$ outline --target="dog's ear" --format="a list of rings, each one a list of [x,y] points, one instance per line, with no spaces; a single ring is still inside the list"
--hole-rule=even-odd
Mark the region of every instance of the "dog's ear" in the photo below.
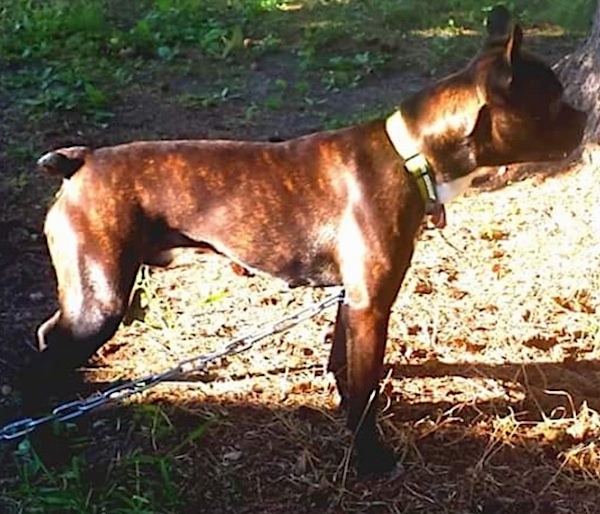
[[[495,83],[496,87],[507,91],[510,87],[512,83],[514,75],[514,65],[517,59],[521,49],[523,34],[521,27],[517,24],[513,24],[508,38],[504,44],[503,51],[503,59],[501,64],[496,71]]]
[[[504,47],[504,54],[505,60],[511,67],[521,50],[523,36],[523,32],[519,24],[513,24],[510,34],[506,43]]]
[[[491,10],[488,16],[486,24],[488,34],[486,44],[487,47],[495,47],[502,46],[506,63],[510,66],[521,49],[523,37],[523,31],[508,9],[502,5],[498,5]]]
[[[503,6],[496,6],[490,11],[487,21],[487,28],[488,36],[484,47],[487,51],[498,52],[498,59],[488,75],[486,81],[486,91],[494,97],[499,93],[501,97],[511,86],[514,74],[514,65],[520,54],[523,38],[523,31],[510,12]]]
[[[488,38],[506,38],[510,33],[514,24],[514,20],[512,15],[508,9],[502,5],[496,5],[489,13],[486,24],[488,34]]]

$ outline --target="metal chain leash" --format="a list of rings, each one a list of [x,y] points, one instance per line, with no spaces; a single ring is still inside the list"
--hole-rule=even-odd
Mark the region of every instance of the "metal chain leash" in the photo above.
[[[264,338],[286,331],[318,314],[329,307],[343,301],[345,291],[341,290],[321,301],[303,309],[278,321],[264,326],[258,331],[248,335],[238,337],[218,350],[184,360],[169,370],[160,373],[150,374],[115,386],[80,400],[69,401],[54,408],[50,414],[36,418],[24,418],[10,423],[0,428],[0,442],[12,440],[22,437],[32,432],[40,426],[54,421],[63,422],[82,416],[88,412],[106,404],[114,402],[119,402],[153,387],[159,383],[169,380],[175,376],[205,369],[208,364],[221,358],[231,356],[249,349]]]

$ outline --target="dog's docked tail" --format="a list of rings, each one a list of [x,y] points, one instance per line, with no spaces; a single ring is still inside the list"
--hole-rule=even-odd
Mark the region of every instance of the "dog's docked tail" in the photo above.
[[[46,153],[37,161],[37,165],[40,170],[51,175],[58,175],[65,179],[70,179],[85,162],[85,158],[91,151],[88,147],[82,146],[75,146],[73,147],[63,148]]]

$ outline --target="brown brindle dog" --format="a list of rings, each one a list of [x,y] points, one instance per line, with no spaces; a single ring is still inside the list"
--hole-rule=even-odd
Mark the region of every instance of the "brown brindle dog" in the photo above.
[[[347,414],[347,425],[354,433],[359,473],[384,473],[395,469],[394,455],[380,440],[376,426],[375,399],[382,369],[390,311],[411,260],[416,236],[427,213],[439,227],[445,223],[443,205],[467,186],[480,167],[522,162],[561,159],[581,142],[586,116],[563,102],[563,88],[549,67],[522,49],[522,31],[504,7],[496,7],[489,16],[487,37],[481,51],[465,69],[444,79],[402,102],[389,118],[276,143],[213,140],[139,142],[94,150],[84,147],[61,148],[39,159],[41,170],[64,177],[59,195],[46,217],[45,232],[57,277],[60,309],[38,329],[39,353],[30,368],[34,388],[43,389],[47,385],[82,363],[114,334],[126,311],[138,267],[174,247],[198,247],[223,254],[247,269],[260,270],[285,280],[291,285],[343,285],[347,294],[338,311],[329,368],[334,373]]]

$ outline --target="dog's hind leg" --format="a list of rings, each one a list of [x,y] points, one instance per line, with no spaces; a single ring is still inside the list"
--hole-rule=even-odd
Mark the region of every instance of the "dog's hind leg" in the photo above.
[[[335,378],[338,391],[340,398],[340,407],[343,409],[347,408],[348,400],[347,358],[346,337],[346,329],[344,324],[343,305],[340,301],[338,306],[334,328],[333,339],[328,364],[327,370],[333,373]]]
[[[38,405],[43,406],[46,401],[44,397],[61,389],[67,377],[79,366],[83,364],[107,341],[114,335],[127,309],[131,291],[139,265],[135,252],[123,245],[112,244],[110,251],[95,251],[89,240],[85,240],[85,233],[77,232],[77,238],[72,239],[63,231],[58,238],[48,237],[49,248],[57,279],[59,302],[59,310],[40,326],[37,332],[39,353],[35,354],[25,367],[22,378],[24,399],[31,409]]]

